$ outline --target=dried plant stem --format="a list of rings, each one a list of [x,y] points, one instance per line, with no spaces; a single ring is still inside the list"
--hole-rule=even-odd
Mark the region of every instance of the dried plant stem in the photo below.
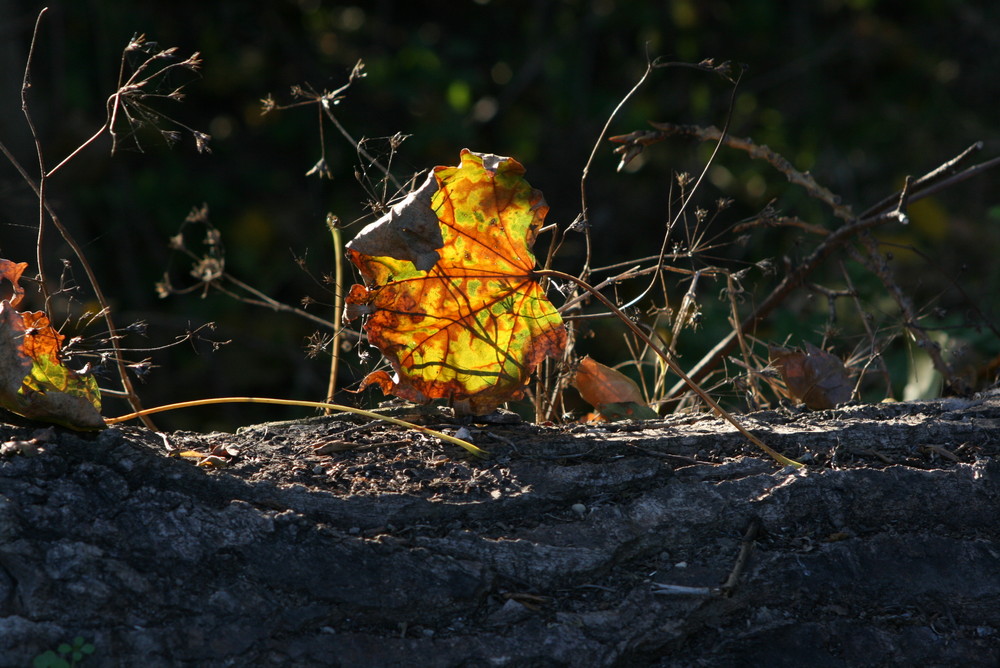
[[[852,395],[860,397],[860,389],[866,373],[871,365],[876,364],[882,376],[886,389],[885,398],[893,398],[893,391],[891,377],[885,360],[877,343],[875,332],[872,328],[870,315],[866,313],[862,307],[858,293],[844,264],[840,262],[840,268],[849,292],[859,314],[869,342],[868,360],[859,373]]]
[[[327,224],[331,233],[335,256],[335,262],[334,289],[335,293],[334,312],[334,331],[331,343],[331,364],[326,401],[332,401],[335,395],[340,356],[340,346],[342,327],[341,323],[344,299],[343,286],[343,249],[342,236],[335,216],[327,215]],[[331,413],[333,409],[327,409],[327,414]]]
[[[726,147],[744,151],[752,158],[765,160],[787,177],[790,182],[803,187],[814,197],[826,203],[840,219],[851,220],[854,216],[850,208],[842,204],[839,196],[817,183],[809,173],[796,170],[788,160],[765,145],[758,145],[749,139],[731,136],[713,126],[684,125],[654,122],[650,124],[659,132],[641,131],[646,133],[644,145],[674,135],[686,135],[695,137],[700,141],[722,142]]]
[[[472,454],[479,457],[489,457],[489,453],[469,442],[433,429],[381,414],[352,407],[324,402],[317,402],[272,398],[250,397],[224,397],[189,401],[154,407],[114,418],[105,419],[106,425],[113,425],[157,413],[194,407],[230,403],[253,403],[304,407],[349,413],[423,432],[445,441],[462,447]]]
[[[331,92],[315,93],[310,86],[308,91],[300,86],[293,86],[292,93],[294,97],[306,97],[306,100],[283,105],[276,103],[270,95],[262,101],[264,105],[262,113],[266,114],[276,110],[286,110],[317,103],[320,113],[320,124],[319,128],[321,148],[321,164],[325,164],[325,141],[322,123],[322,114],[326,116],[342,136],[349,142],[359,155],[375,167],[400,191],[404,189],[402,185],[389,169],[363,148],[362,143],[354,138],[343,125],[332,111],[332,107],[336,105],[355,81],[365,77],[363,60],[357,60],[345,84]]]
[[[789,272],[756,309],[738,325],[743,333],[751,331],[785,300],[787,296],[804,282],[805,277],[818,267],[834,250],[848,241],[861,230],[879,225],[889,219],[882,215],[844,226],[831,233],[802,263]],[[732,348],[739,341],[735,329],[725,337],[689,371],[690,377],[696,382],[702,380]],[[678,383],[671,389],[666,398],[674,398],[686,389],[686,383]]]
[[[743,331],[739,326],[739,315],[736,295],[738,290],[736,281],[731,274],[727,274],[727,295],[730,303],[731,313],[731,322],[738,341],[744,364],[747,369],[753,368],[753,356]],[[757,405],[760,405],[762,397],[756,378],[753,374],[748,374],[748,390]]]
[[[724,584],[720,588],[720,593],[724,596],[731,596],[737,587],[748,562],[755,541],[760,527],[760,521],[755,518],[751,522],[743,536],[739,553],[732,569]]]
[[[554,270],[541,270],[534,272],[539,275],[571,281],[592,295],[603,304],[629,328],[637,338],[657,354],[678,377],[693,391],[699,396],[706,405],[731,424],[746,438],[782,465],[800,467],[804,465],[777,452],[747,430],[734,416],[724,409],[703,389],[682,370],[669,353],[656,343],[609,299],[582,280],[572,275]]]
[[[593,147],[590,155],[582,171],[580,182],[581,200],[581,220],[585,243],[585,256],[584,265],[580,273],[581,280],[588,281],[591,270],[590,266],[591,256],[591,237],[589,229],[589,208],[587,200],[586,183],[592,163],[612,122],[622,108],[627,102],[643,85],[653,69],[654,63],[648,62],[644,73],[627,94],[623,97],[612,111],[605,123]],[[554,242],[557,235],[553,235]],[[550,259],[554,252],[550,252]]]
[[[592,164],[614,119],[627,102],[643,85],[653,70],[656,61],[648,62],[641,77],[618,103],[609,115],[594,144],[582,171],[580,182],[581,211],[573,226],[584,234],[585,252],[584,263],[579,275],[581,280],[588,281],[591,271],[592,243],[589,225],[589,209],[586,184]],[[549,382],[553,375],[553,363],[546,359],[536,378],[535,408],[536,422],[551,419],[555,404],[569,379],[560,376]],[[554,227],[544,266],[546,269],[550,268],[555,255],[562,244],[564,231]],[[563,360],[564,363],[574,346],[575,329],[569,326],[567,343]]]
[[[585,254],[583,266],[579,274],[580,281],[587,285],[591,276],[592,244],[589,226],[589,211],[586,183],[592,165],[602,141],[607,134],[614,119],[632,96],[643,86],[653,69],[683,67],[712,72],[720,74],[734,85],[725,126],[728,128],[739,83],[739,76],[734,80],[729,77],[729,63],[717,66],[710,60],[698,64],[670,62],[658,58],[647,62],[647,66],[639,79],[614,108],[602,128],[582,171],[580,182],[581,212],[570,228],[579,230],[584,234]],[[721,146],[720,142],[702,171],[690,193],[683,201],[679,210],[669,223],[658,258],[657,267],[649,285],[631,304],[636,303],[645,297],[655,285],[665,258],[669,232],[685,213],[687,207],[708,171]],[[547,394],[545,386],[550,376],[551,363],[546,360],[536,382],[536,419],[543,419],[543,414],[551,413],[551,408],[568,380],[561,376],[551,383],[551,400],[548,407],[543,407],[541,403]],[[544,265],[545,270],[550,269],[555,255],[561,246],[565,232],[555,227]],[[574,346],[575,332],[571,326],[568,332],[568,340],[563,360],[564,364]],[[569,302],[574,304],[583,300],[583,295],[571,295]],[[569,310],[565,305],[561,311]]]
[[[667,246],[671,233],[679,221],[686,217],[688,206],[700,188],[701,184],[707,176],[709,169],[714,163],[726,139],[731,121],[742,74],[734,80],[730,79],[733,86],[730,96],[725,122],[709,158],[706,162],[699,175],[685,197],[683,186],[681,194],[681,204],[678,210],[671,218],[666,229],[657,262],[657,267],[663,266],[667,255]],[[646,288],[623,307],[629,307],[638,303],[646,297],[653,289],[659,276],[658,270]],[[620,138],[612,137],[611,141],[616,141]],[[622,166],[627,159],[623,158]]]
[[[835,250],[862,232],[888,222],[900,220],[899,204],[904,193],[900,191],[866,210],[859,218],[852,218],[844,225],[830,232],[806,259],[786,275],[782,280],[751,314],[739,324],[743,332],[750,332],[762,321],[795,289],[802,285],[806,277],[813,271]],[[912,182],[906,195],[906,202],[916,201],[1000,165],[1000,156],[957,172],[952,172],[982,145],[978,143],[972,146],[957,156]],[[734,330],[714,346],[689,372],[690,378],[697,382],[705,378],[728,353],[738,340]],[[675,398],[685,391],[687,383],[676,383],[666,398]],[[835,209],[834,213],[843,213],[843,209]]]
[[[918,323],[918,318],[910,300],[897,283],[886,258],[879,250],[877,243],[870,233],[864,232],[859,236],[865,252],[864,258],[858,253],[856,259],[864,264],[882,283],[898,307],[903,320],[903,326],[918,346],[928,354],[934,367],[942,376],[953,391],[961,394],[969,391],[966,382],[959,376],[955,374],[951,366],[943,358],[939,344],[930,338],[926,331]]]
[[[969,391],[965,381],[956,375],[951,366],[943,358],[939,345],[929,337],[924,329],[918,325],[918,320],[911,302],[895,280],[886,259],[879,250],[878,245],[869,230],[864,230],[859,236],[868,258],[861,258],[870,271],[877,276],[896,303],[903,317],[903,325],[917,343],[929,356],[935,368],[944,378],[954,391],[961,393]],[[906,220],[906,208],[908,204],[913,183],[912,179],[908,176],[900,193],[894,214],[901,220]],[[958,157],[963,158],[969,151]]]
[[[36,262],[38,274],[38,284],[44,300],[46,313],[48,309],[50,297],[45,276],[43,251],[45,232],[45,201],[46,169],[41,142],[29,110],[28,99],[28,91],[31,87],[31,67],[42,19],[48,8],[43,6],[38,15],[33,30],[22,81],[21,96],[21,108],[34,143],[38,165],[39,181],[36,190],[38,202],[38,213],[36,247]]]
[[[336,330],[337,326],[327,320],[299,308],[285,304],[276,300],[250,285],[233,276],[227,272],[223,272],[220,277],[252,295],[256,298],[250,298],[225,289],[217,281],[212,285],[217,289],[238,301],[268,308],[273,310],[295,314],[325,328],[331,327]]]
[[[116,365],[129,405],[136,411],[142,411],[142,405],[127,372],[119,341],[118,331],[112,318],[110,305],[84,252],[48,202],[44,200],[41,188],[27,173],[2,143],[0,143],[0,151],[17,168],[25,182],[29,185],[42,202],[44,210],[64,240],[70,247],[77,258],[87,277],[96,298],[101,307],[101,314],[107,327]],[[152,430],[156,430],[155,424],[147,418],[143,417],[143,424]]]
[[[36,244],[36,260],[40,287],[45,300],[45,311],[49,311],[50,296],[46,286],[43,251],[46,222],[46,214],[76,256],[85,272],[100,306],[108,331],[119,376],[130,406],[137,411],[142,411],[142,406],[129,377],[120,348],[118,333],[111,315],[111,308],[82,249],[61,221],[46,199],[46,188],[47,178],[64,164],[65,160],[50,172],[46,171],[43,150],[29,111],[27,92],[31,85],[30,80],[31,63],[41,21],[47,8],[43,8],[39,13],[34,29],[22,85],[22,110],[34,141],[39,171],[39,179],[36,183],[8,149],[0,142],[0,150],[35,193],[39,203],[38,230]],[[143,423],[149,428],[155,430],[155,424],[143,415]],[[98,135],[94,135],[83,146],[94,141]],[[100,132],[107,128],[107,123]]]
[[[390,182],[399,190],[403,190],[403,186],[393,174],[375,158],[364,149],[360,142],[355,139],[340,122],[330,109],[328,104],[321,104],[323,111],[331,122],[345,139],[354,146],[359,155],[381,171]]]

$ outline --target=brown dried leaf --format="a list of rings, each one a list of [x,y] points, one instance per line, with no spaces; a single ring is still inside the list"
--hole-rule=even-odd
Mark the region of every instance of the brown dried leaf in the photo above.
[[[586,401],[595,407],[610,403],[624,403],[628,402],[643,403],[644,399],[638,386],[629,377],[586,356],[580,361],[574,380],[574,385]]]
[[[853,392],[853,384],[846,368],[840,358],[807,342],[805,352],[776,346],[769,346],[770,362],[780,373],[793,397],[814,411],[832,408],[851,399]]]
[[[440,256],[438,252],[445,244],[440,227],[438,216],[432,206],[432,198],[440,187],[433,171],[421,186],[391,208],[386,215],[362,229],[350,244],[350,248],[363,255],[380,256],[409,261],[420,271],[429,271],[438,261]]]
[[[627,376],[616,370],[595,361],[588,356],[580,361],[573,383],[585,400],[597,409],[600,419],[612,421],[620,419],[655,419],[659,416],[647,405],[637,384]]]

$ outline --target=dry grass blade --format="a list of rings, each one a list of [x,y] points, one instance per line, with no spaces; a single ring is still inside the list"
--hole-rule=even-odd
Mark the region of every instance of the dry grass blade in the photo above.
[[[271,398],[249,397],[223,397],[180,402],[156,407],[105,420],[106,424],[113,425],[156,413],[208,405],[232,403],[253,403],[303,407],[349,413],[393,424],[422,432],[461,447],[477,457],[490,457],[489,453],[467,441],[433,429],[381,414],[352,407],[329,403]]]

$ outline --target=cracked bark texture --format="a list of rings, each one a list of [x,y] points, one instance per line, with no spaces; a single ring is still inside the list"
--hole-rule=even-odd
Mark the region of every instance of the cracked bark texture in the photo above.
[[[813,413],[774,411],[744,415],[745,424],[768,444],[809,464],[805,470],[780,469],[713,417],[693,416],[599,426],[471,425],[474,441],[494,454],[490,460],[472,461],[459,449],[393,427],[336,416],[248,427],[235,434],[170,433],[172,448],[239,451],[224,468],[205,468],[169,455],[160,436],[135,427],[90,435],[57,432],[35,456],[0,457],[0,666],[28,666],[38,654],[81,636],[97,648],[80,666],[242,666],[246,665],[437,666],[773,666],[999,665],[1000,642],[1000,394],[973,398],[849,407]],[[758,526],[733,590],[718,590],[736,568],[746,530]],[[3,441],[28,438],[33,428],[0,424]]]

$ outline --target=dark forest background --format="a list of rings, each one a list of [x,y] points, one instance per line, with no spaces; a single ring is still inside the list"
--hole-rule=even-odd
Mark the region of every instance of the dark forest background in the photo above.
[[[162,102],[164,113],[212,136],[210,154],[199,153],[188,136],[171,149],[153,133],[139,131],[143,151],[125,145],[113,158],[105,136],[50,182],[49,198],[85,249],[115,307],[118,323],[148,322],[146,337],[130,336],[127,346],[158,348],[210,320],[218,325],[207,337],[232,342],[216,350],[205,341],[132,356],[156,364],[138,388],[146,406],[223,394],[323,399],[328,359],[307,359],[304,342],[317,327],[298,318],[237,302],[216,292],[159,298],[154,287],[166,270],[182,285],[190,263],[172,253],[168,243],[192,208],[206,203],[225,244],[227,270],[276,299],[296,305],[309,295],[314,314],[331,318],[331,295],[315,278],[333,270],[333,248],[323,219],[331,211],[348,224],[347,238],[372,218],[365,202],[383,197],[379,173],[368,168],[359,183],[354,174],[363,160],[329,125],[324,132],[331,181],[305,175],[322,153],[315,107],[261,115],[261,98],[289,102],[293,84],[331,90],[343,85],[359,58],[367,74],[335,109],[338,119],[382,161],[390,159],[389,136],[410,135],[390,158],[399,179],[438,164],[456,164],[462,147],[516,157],[552,207],[547,221],[567,226],[580,211],[580,174],[610,112],[642,75],[647,59],[734,61],[747,66],[734,106],[731,133],[772,147],[860,212],[901,186],[906,175],[920,175],[980,140],[985,158],[1000,154],[996,102],[1000,97],[1000,4],[942,0],[779,2],[565,0],[528,2],[199,2],[135,3],[80,0],[50,3],[38,37],[28,103],[49,164],[68,154],[103,124],[106,98],[115,90],[122,50],[135,33],[205,59],[200,77],[190,80],[183,103]],[[909,225],[880,228],[898,278],[947,349],[987,374],[997,353],[1000,223],[999,173],[989,172],[912,206]],[[650,148],[629,169],[617,172],[611,143],[600,148],[587,181],[596,267],[647,255],[660,245],[674,172],[699,172],[712,147],[677,138]],[[735,201],[713,224],[726,228],[767,206],[831,229],[838,224],[828,210],[767,165],[723,149],[697,201],[706,207],[723,195]],[[648,121],[719,125],[725,121],[732,88],[721,78],[692,69],[658,69],[613,121],[610,135],[645,129]],[[29,169],[37,163],[19,99],[23,68],[40,3],[0,0],[0,137]],[[33,262],[37,202],[13,168],[0,162],[0,257]],[[800,230],[776,229],[727,240],[715,254],[735,268],[772,257],[779,273],[755,276],[747,308],[780,278],[783,257],[798,258],[810,251]],[[859,276],[864,307],[886,338],[895,394],[901,396],[917,362],[882,286]],[[820,344],[828,308],[805,289],[756,333],[765,341]],[[157,421],[168,428],[229,429],[258,420],[302,414],[234,406],[165,415]],[[693,362],[728,330],[727,307],[716,282],[702,291],[703,325],[682,341],[682,363]],[[580,349],[611,365],[629,357],[613,322],[580,342]],[[846,322],[830,347],[847,358],[863,338],[863,329]],[[345,358],[341,384],[348,386],[372,367],[350,351]],[[48,276],[57,282],[69,250],[50,237]],[[558,266],[573,271],[582,262],[582,244],[574,241],[561,252]],[[82,271],[73,266],[70,278],[83,287],[73,313],[92,304]],[[816,281],[836,287],[842,273],[833,263]],[[125,403],[110,399],[104,414],[124,413]],[[372,401],[341,392],[342,402]],[[678,301],[686,288],[679,283],[669,297]]]

